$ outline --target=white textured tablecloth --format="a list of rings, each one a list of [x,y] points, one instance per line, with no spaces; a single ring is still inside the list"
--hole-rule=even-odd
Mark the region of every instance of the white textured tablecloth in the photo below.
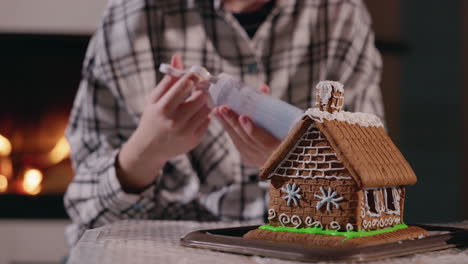
[[[102,264],[139,263],[181,263],[194,264],[221,263],[225,264],[236,263],[296,263],[296,262],[253,256],[249,256],[183,247],[179,245],[179,239],[194,230],[242,226],[256,224],[251,222],[217,223],[203,223],[184,221],[142,221],[130,220],[116,223],[87,231],[77,245],[72,249],[68,264],[85,263],[89,264],[98,263]],[[387,264],[426,263],[439,264],[443,263],[458,264],[468,264],[468,249],[449,249],[427,253],[378,261],[372,263]],[[449,225],[468,228],[468,221]]]

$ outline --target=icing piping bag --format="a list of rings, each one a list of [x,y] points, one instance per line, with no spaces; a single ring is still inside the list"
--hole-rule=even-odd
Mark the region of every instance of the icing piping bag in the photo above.
[[[222,73],[217,76],[211,75],[204,67],[198,66],[193,66],[187,71],[177,69],[167,64],[161,64],[159,70],[161,72],[175,77],[179,77],[188,72],[193,72],[200,76],[205,81],[196,87],[205,90],[210,94],[210,99],[208,105],[210,107],[226,105],[240,115],[246,115],[250,117],[256,125],[264,129],[277,138],[281,140],[285,138],[304,113],[304,111],[290,104],[260,92],[253,88],[248,86],[234,77],[226,73]]]

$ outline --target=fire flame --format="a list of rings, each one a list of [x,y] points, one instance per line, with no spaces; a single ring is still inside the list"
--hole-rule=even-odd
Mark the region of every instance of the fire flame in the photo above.
[[[0,136],[0,156],[9,156],[11,152],[12,148],[12,146],[9,140],[5,137],[1,135]]]
[[[8,139],[0,134],[0,193],[7,192],[9,183],[8,179],[13,176],[13,163],[9,156],[12,151],[12,144]],[[57,142],[50,152],[45,153],[41,156],[39,156],[36,162],[40,168],[46,168],[58,163],[70,156],[70,147],[65,137],[63,135]],[[19,183],[25,193],[31,195],[38,195],[42,190],[42,184],[44,176],[40,170],[32,168],[29,168],[24,172],[22,181]]]
[[[41,183],[43,178],[43,174],[39,170],[35,169],[29,169],[25,172],[22,186],[24,191],[30,195],[34,195],[38,194],[41,190]]]
[[[6,176],[0,174],[0,193],[5,192],[8,188],[8,181]]]
[[[1,174],[9,179],[12,177],[13,173],[13,167],[11,159],[8,157],[0,157],[0,174]]]
[[[49,160],[52,164],[56,164],[60,162],[69,156],[70,152],[70,147],[65,137],[62,137],[48,154],[48,158]]]

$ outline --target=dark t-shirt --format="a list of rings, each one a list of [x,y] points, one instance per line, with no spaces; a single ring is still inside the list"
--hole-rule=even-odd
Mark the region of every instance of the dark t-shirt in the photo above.
[[[265,3],[261,8],[255,11],[246,13],[233,13],[233,15],[244,29],[247,33],[250,38],[254,36],[256,31],[265,20],[275,6],[275,1],[270,1]]]

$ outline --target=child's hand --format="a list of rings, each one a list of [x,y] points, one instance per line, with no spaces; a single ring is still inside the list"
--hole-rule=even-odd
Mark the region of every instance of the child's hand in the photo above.
[[[244,162],[249,165],[261,168],[273,152],[279,145],[282,142],[261,128],[257,127],[248,116],[242,115],[240,116],[227,106],[222,106],[215,108],[214,113],[221,122],[239,151]],[[265,85],[260,88],[263,93],[269,94],[269,87]]]
[[[170,159],[178,155],[186,153],[193,149],[200,141],[210,123],[210,110],[206,104],[208,94],[201,90],[192,91],[200,80],[194,73],[184,74],[181,78],[165,76],[152,92],[137,129],[124,146],[119,154],[120,176],[121,183],[126,184],[129,190],[138,190],[149,184],[158,176],[157,171]],[[171,65],[179,69],[183,69],[181,58],[177,55],[172,58]]]

